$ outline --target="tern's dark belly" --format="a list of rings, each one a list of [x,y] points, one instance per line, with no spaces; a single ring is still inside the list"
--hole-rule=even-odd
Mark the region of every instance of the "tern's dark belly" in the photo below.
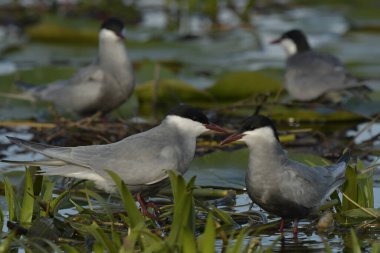
[[[283,218],[296,219],[304,218],[308,216],[313,212],[314,208],[309,208],[305,207],[287,199],[285,199],[279,195],[273,194],[269,196],[263,202],[260,193],[248,193],[254,203],[258,205],[263,209],[268,212],[276,215]]]

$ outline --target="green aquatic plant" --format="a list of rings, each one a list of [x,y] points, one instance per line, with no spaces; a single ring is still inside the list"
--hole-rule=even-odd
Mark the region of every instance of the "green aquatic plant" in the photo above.
[[[168,171],[171,187],[172,204],[167,204],[160,207],[161,214],[159,223],[141,214],[132,195],[123,181],[114,172],[109,172],[116,185],[118,193],[117,199],[121,201],[123,207],[115,209],[103,196],[88,188],[82,181],[74,184],[69,188],[59,193],[54,193],[54,183],[39,175],[35,176],[33,170],[28,169],[25,173],[22,192],[16,192],[8,177],[4,177],[4,186],[9,215],[8,227],[9,231],[4,232],[0,244],[0,252],[5,252],[9,250],[22,247],[26,252],[81,252],[86,247],[96,252],[215,252],[215,244],[222,242],[222,251],[227,253],[244,252],[271,252],[279,240],[274,240],[270,246],[263,246],[260,241],[260,226],[241,226],[236,223],[234,214],[220,209],[194,197],[195,183],[195,176],[187,182],[182,176],[172,171]],[[368,178],[364,179],[360,174],[355,178],[363,183],[360,189],[367,193],[359,193],[355,200],[367,210],[377,212],[374,208],[369,208],[373,200],[367,199],[374,196],[365,187],[371,186],[372,174],[366,174]],[[67,216],[62,215],[62,210],[73,206],[76,212]],[[352,242],[350,244],[358,253],[357,241],[351,231]],[[359,208],[338,212],[344,216]],[[378,249],[380,245],[373,243],[373,250]],[[1,217],[0,221],[4,223],[4,216],[0,213]],[[363,166],[359,163],[360,170],[365,171]],[[85,185],[85,189],[77,187]],[[251,237],[252,233],[256,235]]]

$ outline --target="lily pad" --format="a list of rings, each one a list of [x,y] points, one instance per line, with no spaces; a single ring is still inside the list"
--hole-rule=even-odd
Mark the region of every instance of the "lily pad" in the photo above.
[[[161,110],[166,110],[174,105],[181,103],[197,104],[202,103],[208,102],[212,100],[212,96],[205,91],[197,89],[183,81],[174,79],[165,79],[163,80],[159,80],[157,84],[157,96],[156,100],[157,104]],[[151,110],[154,98],[153,98],[155,82],[154,81],[150,81],[146,83],[138,86],[135,91],[138,97],[140,108],[140,112],[145,113],[151,112]]]
[[[348,111],[349,111],[368,117],[375,115],[380,113],[380,92],[374,92],[369,95],[369,99],[355,98],[350,99],[348,102],[341,106]]]
[[[337,110],[330,108],[322,107],[313,107],[311,104],[310,107],[302,106],[290,106],[279,104],[271,104],[265,105],[265,103],[260,113],[264,115],[267,115],[274,119],[278,121],[289,121],[289,120],[297,122],[313,123],[318,122],[324,123],[327,122],[343,122],[360,121],[366,118],[365,117],[354,113],[345,111]],[[231,115],[239,117],[245,117],[252,114],[255,110],[257,106],[251,105],[253,106],[247,106],[244,108],[227,111],[224,113]]]
[[[172,79],[176,77],[176,76],[173,72],[173,71],[163,65],[163,63],[149,60],[144,60],[142,61],[137,63],[135,68],[136,78],[138,83],[144,83],[154,79],[156,74],[158,75],[160,79]]]
[[[230,72],[223,75],[219,78],[213,86],[207,89],[208,92],[213,95],[216,99],[220,100],[235,101],[237,100],[252,97],[250,96],[265,93],[274,93],[278,92],[283,88],[280,82],[260,72],[240,71],[242,72]]]
[[[29,37],[33,40],[46,41],[53,42],[66,43],[70,42],[75,43],[92,43],[97,41],[98,36],[99,22],[86,19],[64,18],[65,17],[46,15],[39,23],[27,29],[26,31]]]

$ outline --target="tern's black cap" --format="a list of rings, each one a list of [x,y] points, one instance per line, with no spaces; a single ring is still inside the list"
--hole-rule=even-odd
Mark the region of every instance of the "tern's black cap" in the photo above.
[[[286,32],[281,36],[281,39],[290,39],[296,44],[297,48],[297,52],[301,52],[310,50],[311,48],[304,33],[301,30],[297,29],[293,29]]]
[[[251,131],[260,128],[265,127],[271,127],[278,141],[279,139],[275,125],[273,121],[267,117],[262,115],[253,115],[247,118],[242,122],[242,126],[240,130],[240,133],[242,133],[246,131]]]
[[[180,116],[181,117],[191,119],[191,120],[199,122],[203,124],[209,124],[209,121],[206,115],[199,109],[192,107],[188,105],[180,105],[173,108],[168,112],[167,116],[172,115]]]
[[[114,31],[115,33],[119,35],[122,31],[124,28],[124,24],[120,19],[113,17],[107,19],[102,23],[101,28],[101,29],[105,28],[106,29]]]

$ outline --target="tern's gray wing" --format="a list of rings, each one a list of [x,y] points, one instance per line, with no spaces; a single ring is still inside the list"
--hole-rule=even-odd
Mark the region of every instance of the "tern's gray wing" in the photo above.
[[[99,66],[100,65],[94,64],[89,65],[89,66],[82,68],[68,80],[68,85],[73,85],[73,86],[77,85],[81,85],[82,83],[91,82],[97,82],[101,83],[105,81],[105,76],[108,74]]]
[[[127,184],[132,185],[153,184],[167,177],[166,170],[176,170],[180,166],[181,160],[180,149],[168,135],[168,134],[157,131],[161,128],[156,127],[146,132],[132,136],[116,143],[105,145],[99,145],[72,147],[57,147],[29,142],[14,138],[10,138],[11,141],[28,149],[42,154],[50,158],[51,160],[41,162],[40,164],[47,175],[58,175],[71,177],[91,179],[95,181],[102,179],[111,180],[108,176],[106,170],[111,170],[117,173]],[[105,184],[112,184],[110,180]],[[31,164],[28,162],[23,162],[23,164]],[[37,161],[33,165],[39,165]]]
[[[59,107],[69,111],[73,111],[82,114],[91,114],[113,102],[111,101],[103,101],[108,88],[111,89],[116,81],[112,75],[103,70],[97,65],[91,65],[82,69],[69,80],[55,82],[49,85],[44,89],[39,91],[38,97],[44,100],[51,101]]]
[[[108,169],[115,172],[129,185],[152,184],[167,177],[166,170],[177,170],[180,162],[180,151],[178,147],[168,139],[168,136],[152,135],[142,134],[125,139],[117,143],[102,146],[80,147],[73,148],[70,153],[70,157],[76,162],[87,164],[95,171],[100,174],[106,175],[105,170]]]
[[[290,94],[296,98],[302,100],[314,99],[326,92],[332,90],[338,90],[363,85],[348,73],[340,61],[335,56],[314,51],[310,51],[304,53],[296,54],[288,58],[285,79],[285,85]]]
[[[289,160],[288,164],[284,168],[284,170],[281,176],[282,178],[280,187],[280,191],[282,195],[302,206],[309,208],[317,207],[330,196],[333,191],[344,182],[344,175],[347,164],[346,162],[341,162],[334,165],[322,167],[323,166],[312,167],[293,161]]]

